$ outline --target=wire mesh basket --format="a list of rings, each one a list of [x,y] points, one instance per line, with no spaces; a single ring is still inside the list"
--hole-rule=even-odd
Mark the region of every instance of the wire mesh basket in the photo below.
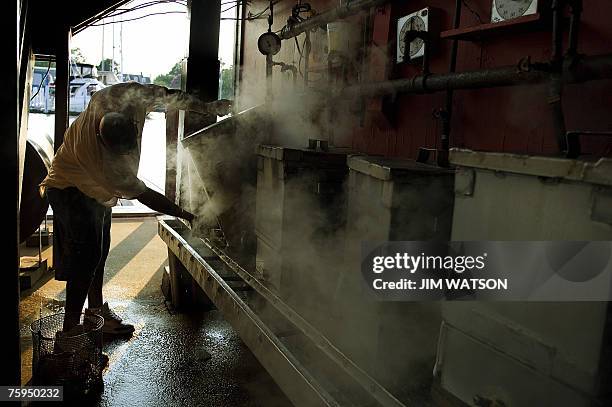
[[[62,332],[65,313],[58,313],[41,318],[30,324],[33,342],[32,381],[33,385],[47,385],[64,386],[64,392],[68,394],[91,394],[99,392],[103,387],[102,372],[104,368],[102,360],[102,346],[103,340],[102,327],[105,319],[98,315],[80,315],[80,325],[75,329],[71,330],[69,335]]]

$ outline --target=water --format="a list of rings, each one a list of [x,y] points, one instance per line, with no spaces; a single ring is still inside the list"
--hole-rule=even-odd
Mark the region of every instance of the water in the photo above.
[[[138,177],[146,183],[150,188],[163,193],[165,182],[165,156],[166,152],[165,137],[165,130],[166,122],[164,113],[153,112],[148,115],[144,125],[141,154]],[[28,120],[28,139],[41,142],[47,137],[53,139],[55,114],[30,113]],[[71,123],[75,120],[77,116],[70,116],[69,121]]]

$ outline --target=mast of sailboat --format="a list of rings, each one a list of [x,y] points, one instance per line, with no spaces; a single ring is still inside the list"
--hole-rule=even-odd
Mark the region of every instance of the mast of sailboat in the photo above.
[[[123,55],[122,36],[122,28],[123,24],[121,21],[120,26],[120,31],[119,35],[120,43],[120,67],[121,81],[125,81],[123,79]]]
[[[104,42],[105,36],[105,28],[104,19],[103,17],[101,26],[102,30],[102,44],[101,63],[101,67],[100,65],[101,70],[104,70],[104,50],[105,40]]]
[[[112,56],[110,70],[112,72],[114,72],[115,54],[115,26],[114,21],[115,23],[115,18],[113,15],[112,34]]]

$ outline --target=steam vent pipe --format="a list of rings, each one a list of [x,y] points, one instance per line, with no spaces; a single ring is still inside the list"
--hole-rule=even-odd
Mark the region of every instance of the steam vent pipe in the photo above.
[[[463,89],[473,89],[546,83],[550,81],[550,64],[546,63],[531,64],[526,58],[516,65],[490,69],[453,73],[423,75],[410,78],[369,83],[349,86],[340,91],[338,98],[352,98],[362,96],[379,96],[400,93],[428,93],[441,91]],[[612,54],[603,55],[580,58],[573,58],[566,61],[562,77],[563,83],[578,83],[602,79],[612,79]]]
[[[341,5],[334,8],[311,17],[303,21],[290,26],[286,26],[280,33],[280,38],[284,40],[290,39],[297,36],[306,31],[349,16],[364,10],[384,4],[389,2],[391,0],[343,0]]]

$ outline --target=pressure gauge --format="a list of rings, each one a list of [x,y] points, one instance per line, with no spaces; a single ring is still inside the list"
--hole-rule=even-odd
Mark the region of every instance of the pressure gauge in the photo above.
[[[415,59],[424,56],[425,44],[422,38],[416,38],[406,45],[406,33],[410,31],[429,31],[429,9],[426,8],[398,19],[397,34],[397,56],[396,61],[399,63],[409,60]]]
[[[538,0],[492,0],[492,7],[491,22],[498,22],[508,20],[527,15],[534,14],[537,12],[538,4]]]
[[[261,53],[265,55],[276,55],[280,51],[281,47],[281,41],[280,37],[276,34],[272,32],[266,32],[259,37],[258,42],[258,48]]]

